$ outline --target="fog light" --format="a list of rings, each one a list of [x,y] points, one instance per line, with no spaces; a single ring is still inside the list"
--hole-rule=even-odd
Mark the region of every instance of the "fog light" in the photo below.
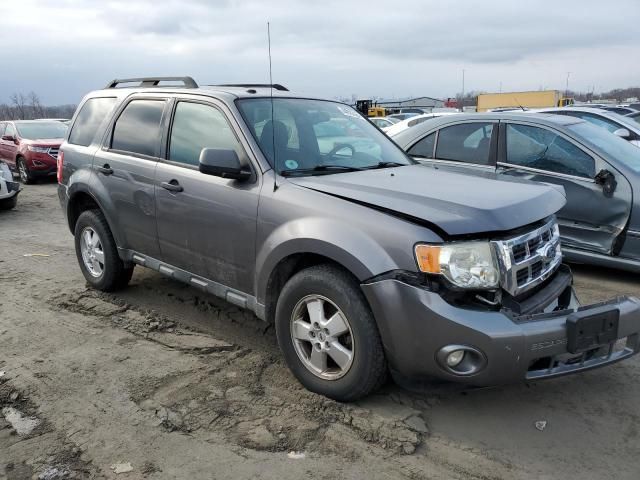
[[[461,363],[463,359],[465,354],[464,350],[458,350],[451,352],[446,358],[446,362],[449,367],[455,367]]]
[[[479,372],[487,366],[487,357],[478,349],[469,345],[452,344],[442,347],[436,354],[436,360],[440,367],[448,373],[465,376],[473,375]]]

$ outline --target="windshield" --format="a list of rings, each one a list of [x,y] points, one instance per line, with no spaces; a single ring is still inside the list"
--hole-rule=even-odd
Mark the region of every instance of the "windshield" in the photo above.
[[[39,121],[37,122],[21,123],[17,121],[16,127],[21,137],[25,139],[59,139],[65,136],[68,126],[61,122],[43,122]]]
[[[614,160],[619,162],[640,173],[640,148],[635,146],[629,142],[609,132],[605,129],[598,127],[586,122],[582,122],[570,125],[569,124],[568,129],[579,135],[582,141],[595,150],[604,155],[605,160]]]
[[[395,164],[406,165],[414,163],[405,153],[354,109],[346,105],[329,101],[284,98],[250,98],[237,101],[240,110],[254,137],[265,156],[278,173],[311,169],[323,169],[330,170],[334,173],[340,170],[330,167],[341,167],[354,169],[373,168]],[[273,100],[273,120],[271,108]]]

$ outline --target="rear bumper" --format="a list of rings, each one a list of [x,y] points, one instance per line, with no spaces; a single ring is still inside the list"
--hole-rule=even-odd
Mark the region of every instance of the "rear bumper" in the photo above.
[[[560,376],[606,365],[628,358],[638,352],[640,332],[640,302],[637,298],[621,297],[602,304],[579,308],[572,290],[572,310],[527,316],[511,316],[502,311],[482,311],[457,307],[447,303],[436,293],[390,279],[361,286],[373,310],[381,335],[390,367],[396,376],[413,382],[422,379],[434,378],[480,386],[498,385],[520,381]],[[605,310],[619,310],[617,339],[627,339],[624,348],[609,349],[615,342],[604,342],[597,348],[590,349],[588,353],[571,354],[568,349],[569,336],[567,326],[570,315],[585,316]],[[452,345],[461,345],[476,350],[484,360],[480,368],[472,374],[462,375],[448,370],[437,357],[442,348]]]

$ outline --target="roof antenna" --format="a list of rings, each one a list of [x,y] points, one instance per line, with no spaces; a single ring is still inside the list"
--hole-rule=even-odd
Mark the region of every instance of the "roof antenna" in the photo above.
[[[275,129],[274,112],[273,89],[272,69],[271,50],[270,25],[270,22],[267,22],[268,46],[269,68],[270,99],[271,107],[271,113],[272,145],[272,150],[274,165],[274,183],[273,190],[274,192],[278,189],[277,180],[278,165],[277,162],[275,140]]]

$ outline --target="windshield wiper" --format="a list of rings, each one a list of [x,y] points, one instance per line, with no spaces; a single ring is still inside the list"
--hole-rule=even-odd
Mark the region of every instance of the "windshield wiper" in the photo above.
[[[364,170],[363,168],[351,166],[335,165],[320,165],[310,168],[299,168],[281,171],[281,175],[285,177],[297,175],[301,175],[310,174],[308,175],[327,173],[336,173],[358,171]]]
[[[399,162],[387,161],[383,161],[373,165],[365,168],[368,169],[375,169],[386,168],[402,166],[406,166],[408,164],[397,163]]]

